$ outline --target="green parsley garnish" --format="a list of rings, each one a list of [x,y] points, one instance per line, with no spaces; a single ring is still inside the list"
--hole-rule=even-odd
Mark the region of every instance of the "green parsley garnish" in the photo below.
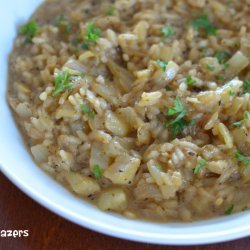
[[[70,22],[65,16],[64,14],[61,14],[56,20],[54,25],[57,27],[62,29],[65,35],[67,35],[71,32],[72,28],[72,24]]]
[[[226,77],[222,75],[216,75],[215,78],[219,80],[226,80]]]
[[[164,72],[166,71],[166,68],[168,64],[169,63],[164,61],[158,60],[157,59],[157,63]]]
[[[225,64],[228,59],[230,58],[230,54],[226,51],[217,51],[214,56],[214,58],[215,56],[220,64]]]
[[[72,38],[71,43],[71,44],[76,47],[79,43],[80,39],[79,41],[79,38],[76,37]]]
[[[87,26],[85,39],[87,43],[96,43],[98,40],[101,34],[101,30],[95,26],[96,25],[92,22],[90,22]]]
[[[64,72],[59,72],[55,78],[55,84],[54,82],[55,89],[52,93],[52,95],[53,97],[60,93],[64,91],[65,89],[70,91],[72,88],[71,76],[70,76],[68,71],[62,71]]]
[[[233,1],[234,0],[227,0],[226,3],[228,6],[232,5]]]
[[[172,108],[168,109],[167,114],[167,116],[172,116],[180,114],[182,114],[182,118],[183,117],[185,116],[187,112],[186,112],[185,108],[181,102],[180,98],[177,96],[174,102],[174,106]]]
[[[210,71],[214,71],[215,69],[216,68],[212,65],[208,64],[207,67],[208,70]]]
[[[193,77],[189,75],[189,76],[186,77],[186,81],[187,85],[192,86],[194,86],[192,85],[196,83],[196,82],[195,78],[194,80]]]
[[[224,63],[223,66],[224,64],[224,69],[226,69],[231,65],[228,63]]]
[[[81,104],[80,106],[84,114],[86,114],[89,118],[94,119],[95,115],[95,112],[90,110],[90,107],[86,104]]]
[[[167,86],[165,87],[166,91],[172,91],[173,89],[169,86]]]
[[[247,80],[243,82],[243,93],[245,94],[246,93],[250,93],[250,80]]]
[[[85,42],[84,41],[81,45],[81,48],[85,50],[89,49],[88,48],[88,44]]]
[[[77,54],[79,51],[79,43],[81,42],[81,38],[79,37],[79,33],[75,35],[71,40],[71,45],[72,45],[71,49],[72,53]]]
[[[26,24],[22,26],[21,26],[20,30],[20,34],[24,36],[25,36],[25,43],[31,43],[33,38],[34,38],[37,32],[37,25],[35,21],[31,21]]]
[[[115,14],[116,9],[115,8],[114,6],[109,6],[106,12],[106,15],[109,16],[114,16]]]
[[[238,150],[235,154],[235,158],[239,161],[246,167],[250,164],[250,158],[246,156],[245,156],[239,151]]]
[[[229,92],[230,97],[231,96],[234,96],[235,94],[235,92],[232,88]]]
[[[94,176],[98,181],[102,176],[102,171],[99,165],[97,163],[95,166],[94,164],[93,171]]]
[[[197,165],[196,166],[194,170],[194,174],[198,174],[202,168],[206,166],[207,164],[206,160],[202,158],[201,158]]]
[[[168,38],[173,35],[175,34],[175,32],[173,28],[174,27],[172,27],[168,25],[169,26],[165,26],[161,29],[162,35],[163,33],[164,38]]]
[[[194,19],[192,22],[192,26],[196,29],[199,30],[201,29],[205,31],[207,35],[215,36],[217,32],[217,28],[211,23],[207,15],[205,15],[207,14],[203,15]]]
[[[234,205],[233,204],[225,211],[225,215],[229,215],[232,214],[232,213],[234,209]]]
[[[249,111],[245,111],[244,114],[244,119],[240,121],[236,122],[233,123],[234,126],[238,127],[242,127],[245,122],[245,121],[250,120],[250,112]]]
[[[237,127],[242,127],[244,123],[244,120],[240,120],[242,121],[234,122],[233,125]]]
[[[179,117],[178,117],[173,121],[165,124],[165,127],[170,127],[172,135],[173,138],[177,136],[177,134],[178,134],[186,128],[186,127],[195,125],[195,120],[191,120],[189,121],[183,118],[179,119]]]
[[[174,106],[167,111],[166,115],[169,117],[176,116],[176,117],[174,120],[167,123],[165,125],[166,128],[170,127],[172,133],[174,137],[180,132],[187,126],[190,126],[194,124],[194,121],[189,121],[183,118],[186,116],[187,112],[181,101],[179,97],[176,97],[175,101],[174,102]]]

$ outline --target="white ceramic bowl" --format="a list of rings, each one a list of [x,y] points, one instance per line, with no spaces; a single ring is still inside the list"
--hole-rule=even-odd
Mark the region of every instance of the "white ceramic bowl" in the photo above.
[[[25,147],[18,131],[15,125],[6,101],[6,93],[7,73],[8,55],[11,50],[12,45],[16,32],[17,25],[26,21],[36,8],[43,1],[39,0],[10,0],[6,1],[0,0],[5,10],[1,12],[0,19],[0,37],[1,41],[0,46],[0,159],[1,171],[17,186],[29,196],[53,212],[77,224],[102,233],[125,239],[143,242],[161,244],[186,245],[212,243],[230,240],[250,235],[250,212],[246,212],[221,218],[189,224],[161,224],[129,220],[120,216],[102,212],[91,205],[75,197],[40,170],[33,162]]]

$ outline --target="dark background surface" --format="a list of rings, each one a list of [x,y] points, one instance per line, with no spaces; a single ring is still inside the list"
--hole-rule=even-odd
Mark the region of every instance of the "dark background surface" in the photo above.
[[[158,250],[163,249],[170,250],[202,250],[246,250],[250,249],[250,238],[246,238],[241,240],[220,244],[205,246],[179,247],[169,246],[160,246],[131,242],[105,236],[95,232],[82,228],[67,221],[50,212],[36,203],[21,192],[0,173],[0,231],[9,229],[16,230],[29,230],[29,237],[25,238],[0,238],[0,250],[23,250],[25,249],[38,250],[42,249],[47,250],[65,249],[76,250],[82,249],[87,250],[117,249],[122,250]]]

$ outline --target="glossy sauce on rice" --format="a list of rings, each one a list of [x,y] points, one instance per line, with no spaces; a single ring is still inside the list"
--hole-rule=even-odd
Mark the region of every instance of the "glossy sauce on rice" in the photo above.
[[[232,1],[200,0],[119,0],[113,1],[47,0],[36,12],[28,23],[20,27],[9,62],[9,82],[8,101],[34,160],[39,166],[77,195],[90,201],[102,210],[118,212],[132,219],[147,219],[161,221],[190,221],[224,215],[249,209],[250,205],[250,76],[249,72],[250,44],[250,6],[247,0]]]

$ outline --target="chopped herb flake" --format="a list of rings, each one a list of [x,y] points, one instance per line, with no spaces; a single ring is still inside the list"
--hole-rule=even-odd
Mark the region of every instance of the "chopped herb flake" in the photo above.
[[[214,77],[218,80],[226,80],[226,77],[222,75],[217,75]]]
[[[183,116],[182,116],[183,118],[186,114],[186,112],[185,108],[182,103],[179,97],[176,97],[176,98],[174,102],[174,106],[172,108],[168,109],[167,114],[167,116],[171,116],[179,114],[181,114],[182,112]]]
[[[208,64],[207,67],[208,70],[210,71],[214,71],[215,69],[216,68],[212,65]]]
[[[244,120],[250,120],[250,111],[245,111],[244,114]]]
[[[157,59],[157,63],[165,73],[166,69],[166,68],[168,64],[169,63],[164,61],[158,60]]]
[[[242,121],[234,122],[233,125],[237,127],[242,127],[244,123],[244,120],[240,120]]]
[[[206,160],[202,158],[201,158],[197,165],[196,166],[194,170],[194,174],[198,174],[202,168],[206,166],[207,164]]]
[[[72,28],[72,24],[71,23],[64,14],[62,14],[56,19],[55,24],[55,26],[62,29],[65,35],[67,35],[71,32]]]
[[[192,21],[192,26],[196,29],[200,30],[201,29],[205,31],[207,35],[215,36],[217,32],[217,28],[211,23],[207,15],[205,15],[207,14],[203,15],[199,17],[198,17]]]
[[[20,30],[21,36],[22,34],[25,38],[25,43],[31,43],[33,38],[34,38],[37,32],[37,25],[35,21],[31,21],[26,24],[22,26],[21,26]]]
[[[224,69],[226,69],[231,65],[228,63],[224,63],[223,66],[224,64]]]
[[[174,137],[185,128],[185,127],[194,125],[195,121],[193,120],[189,121],[185,119],[184,118],[187,113],[187,112],[181,101],[179,97],[176,97],[175,101],[174,102],[174,106],[167,111],[166,115],[169,117],[175,116],[177,117],[173,120],[165,124],[166,129],[167,128],[170,127],[172,134]]]
[[[193,79],[193,77],[189,75],[189,76],[186,77],[186,81],[187,85],[192,86],[197,82],[195,81],[197,80]]]
[[[82,49],[87,50],[88,48],[88,44],[85,42],[83,42],[81,46]]]
[[[62,22],[66,20],[66,18],[64,14],[60,14],[56,19],[54,23],[54,26],[58,26],[57,27],[61,25]]]
[[[94,176],[98,181],[102,176],[102,171],[99,165],[97,163],[95,166],[94,164],[93,171]]]
[[[169,86],[167,86],[165,87],[166,91],[172,91],[173,89]]]
[[[249,111],[245,111],[244,114],[244,119],[240,121],[236,122],[233,123],[234,126],[238,127],[242,127],[245,122],[245,121],[250,120],[250,112]]]
[[[168,38],[174,35],[175,33],[174,29],[172,28],[174,27],[172,27],[168,25],[169,26],[165,26],[161,29],[162,35],[163,33],[164,38]]]
[[[235,92],[232,88],[229,92],[230,97],[231,96],[234,96],[235,94]]]
[[[246,93],[250,93],[250,80],[247,80],[243,82],[243,93],[245,94]]]
[[[86,104],[82,104],[80,105],[82,110],[84,114],[86,114],[89,118],[94,119],[95,115],[95,112],[90,110],[90,107]]]
[[[214,56],[214,58],[215,56],[220,64],[225,64],[228,59],[230,58],[230,54],[226,51],[217,51]]]
[[[73,46],[77,46],[79,42],[79,39],[77,37],[73,37],[75,38],[72,38],[71,43]]]
[[[101,30],[95,26],[96,25],[92,22],[90,23],[89,23],[86,30],[86,34],[85,38],[87,43],[96,43],[98,40],[101,34]]]
[[[234,209],[234,205],[233,204],[225,211],[225,215],[229,215],[232,214],[232,213]]]
[[[183,118],[181,118],[181,120],[179,115],[175,120],[166,124],[165,127],[170,127],[172,135],[172,137],[176,137],[177,133],[178,134],[186,128],[186,127],[195,125],[196,121],[195,120],[191,120],[189,121]]]
[[[116,9],[115,8],[114,6],[109,6],[106,12],[106,15],[109,16],[114,16],[115,14]]]
[[[70,91],[72,88],[71,78],[68,71],[62,71],[64,72],[59,72],[55,78],[55,84],[54,82],[55,89],[52,93],[52,96],[55,96],[60,93],[64,91],[65,89]]]
[[[239,151],[238,150],[235,154],[235,158],[242,163],[245,167],[249,166],[250,162],[250,158],[246,156],[245,156]]]

